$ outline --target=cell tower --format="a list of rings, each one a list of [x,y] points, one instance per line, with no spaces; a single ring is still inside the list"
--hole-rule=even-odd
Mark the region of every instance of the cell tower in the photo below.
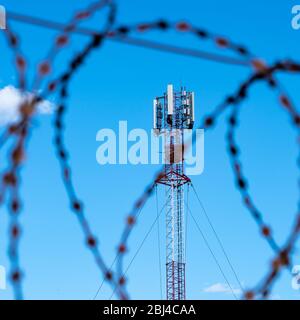
[[[167,91],[163,96],[155,98],[153,105],[154,127],[155,132],[159,135],[163,135],[164,139],[164,144],[165,164],[164,173],[155,183],[165,185],[166,207],[166,296],[167,300],[185,300],[186,296],[185,269],[185,231],[184,224],[185,220],[184,213],[184,194],[185,184],[189,183],[190,179],[184,174],[184,129],[192,129],[194,124],[194,92],[187,92],[184,87],[178,92],[174,92],[173,85],[168,85]]]

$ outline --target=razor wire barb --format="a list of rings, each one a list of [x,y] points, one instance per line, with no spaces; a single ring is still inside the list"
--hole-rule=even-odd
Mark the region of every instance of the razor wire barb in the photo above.
[[[70,164],[70,154],[67,150],[64,140],[64,131],[66,127],[64,115],[67,110],[67,99],[70,95],[69,84],[76,74],[87,60],[91,53],[100,48],[104,41],[108,39],[126,40],[133,33],[143,34],[155,30],[164,32],[175,31],[183,34],[190,34],[202,41],[212,41],[218,48],[232,52],[242,59],[241,65],[248,66],[252,73],[248,79],[238,86],[238,90],[232,95],[226,97],[224,101],[218,105],[212,113],[204,118],[199,127],[208,130],[214,127],[218,118],[227,110],[231,112],[228,122],[228,131],[226,139],[237,188],[241,195],[243,203],[258,226],[261,235],[271,247],[275,255],[266,276],[256,288],[246,291],[243,298],[250,299],[262,297],[267,299],[275,281],[279,276],[282,269],[290,267],[290,263],[300,231],[300,208],[296,214],[293,228],[288,236],[285,244],[281,247],[275,240],[270,225],[265,222],[262,214],[255,204],[254,200],[249,191],[249,184],[244,174],[240,156],[241,152],[236,140],[236,130],[238,126],[238,117],[242,103],[248,98],[250,88],[256,83],[263,81],[267,82],[270,89],[276,92],[280,104],[289,114],[297,134],[297,143],[300,144],[300,116],[288,95],[281,87],[275,76],[279,72],[298,74],[300,70],[300,64],[293,61],[285,60],[277,62],[269,66],[259,59],[244,46],[237,44],[225,37],[214,34],[184,21],[173,23],[163,19],[129,25],[123,25],[115,26],[117,7],[113,0],[104,0],[94,2],[85,9],[75,13],[56,38],[45,59],[38,65],[32,87],[29,88],[26,77],[28,70],[27,60],[21,50],[20,39],[12,30],[9,23],[5,32],[8,41],[8,45],[12,52],[19,84],[19,89],[24,93],[33,91],[34,97],[25,96],[19,107],[20,119],[16,124],[8,125],[0,140],[0,147],[12,139],[12,147],[8,154],[9,167],[3,171],[0,186],[0,205],[6,203],[10,217],[9,236],[9,256],[11,264],[10,277],[16,299],[23,299],[22,274],[19,258],[19,244],[21,232],[19,217],[22,207],[20,196],[21,170],[24,163],[26,148],[31,132],[30,123],[33,118],[38,104],[50,95],[57,94],[58,99],[54,122],[54,144],[57,157],[61,168],[62,178],[70,203],[71,209],[77,217],[83,233],[87,247],[91,252],[99,269],[105,280],[120,299],[129,299],[126,287],[127,282],[124,277],[123,262],[125,255],[128,251],[128,242],[132,231],[136,223],[139,213],[154,191],[156,183],[164,172],[160,170],[135,203],[126,218],[125,226],[118,246],[115,260],[117,264],[115,273],[105,262],[100,250],[97,237],[93,234],[85,214],[84,203],[77,195],[72,178],[72,172]],[[84,21],[88,21],[96,12],[108,9],[105,26],[102,30],[87,34],[91,40],[66,64],[67,68],[61,75],[50,80],[43,86],[44,80],[52,75],[52,66],[59,52],[67,48],[72,35],[79,30],[79,24]],[[215,56],[211,55],[205,58],[221,62]],[[30,23],[38,25],[32,18]],[[297,162],[299,169],[300,161],[300,155]],[[229,62],[224,59],[224,63]]]

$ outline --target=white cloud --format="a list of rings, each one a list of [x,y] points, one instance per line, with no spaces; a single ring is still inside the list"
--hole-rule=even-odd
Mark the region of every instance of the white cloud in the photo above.
[[[0,89],[0,125],[4,125],[18,121],[20,115],[18,109],[20,105],[25,98],[29,98],[33,96],[32,94],[27,92],[22,94],[18,89],[13,86],[9,85],[4,87],[5,88]],[[54,104],[47,100],[43,100],[37,107],[37,114],[51,114],[54,109]]]
[[[237,289],[232,286],[231,285],[231,289],[227,284],[217,283],[216,283],[204,289],[203,288],[203,292],[212,293],[224,293],[231,294],[232,292],[235,294],[240,294],[242,293],[240,289]]]

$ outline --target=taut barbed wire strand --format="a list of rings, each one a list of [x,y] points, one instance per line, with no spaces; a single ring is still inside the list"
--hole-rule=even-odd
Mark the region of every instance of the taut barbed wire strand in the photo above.
[[[249,67],[249,63],[243,59],[239,59],[201,50],[182,47],[177,46],[158,42],[157,41],[141,39],[126,35],[121,37],[116,36],[114,37],[108,37],[107,40],[112,41],[123,44],[155,50],[187,56],[203,59],[214,62],[218,62],[223,64],[227,64],[244,67]],[[54,21],[21,14],[14,12],[7,12],[9,19],[23,23],[27,24],[41,27],[53,30],[64,31],[65,29],[65,24]],[[87,36],[93,36],[97,34],[97,31],[93,29],[84,27],[75,27],[71,30],[67,30],[71,33]],[[203,31],[204,35],[205,33],[204,29]]]

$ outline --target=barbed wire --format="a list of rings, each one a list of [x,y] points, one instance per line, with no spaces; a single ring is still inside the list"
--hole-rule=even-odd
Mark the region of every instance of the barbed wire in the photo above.
[[[267,81],[272,89],[280,89],[274,79],[273,74],[280,71],[283,72],[300,73],[300,65],[291,61],[284,62],[279,62],[270,67],[259,65],[254,73],[246,81],[241,84],[235,94],[228,96],[222,103],[217,106],[211,114],[205,117],[202,123],[199,127],[205,130],[209,130],[213,128],[217,120],[225,110],[233,106],[236,108],[247,98],[247,94],[250,88],[256,83],[260,81]],[[241,193],[243,198],[243,203],[250,212],[252,217],[258,225],[262,234],[273,250],[279,254],[276,261],[285,253],[287,257],[292,250],[300,230],[299,221],[290,237],[289,246],[290,250],[284,249],[280,250],[271,233],[271,229],[263,221],[262,213],[257,210],[248,191],[248,186],[245,178],[242,174],[241,165],[237,158],[239,148],[235,145],[232,132],[230,130],[227,138],[229,145],[229,154],[233,163],[234,170],[236,177],[236,186]],[[164,174],[163,169],[156,174],[154,179],[145,190],[141,197],[137,199],[128,218],[130,222],[125,226],[119,247],[119,253],[122,254],[119,260],[123,259],[126,251],[128,238],[132,230],[132,225],[135,221],[135,215],[140,206],[145,204],[152,194],[156,184]],[[287,95],[280,92],[280,104],[289,111],[292,116],[295,126],[299,131],[300,123],[300,116],[292,105]],[[247,290],[245,297],[250,298],[262,293],[262,289],[253,292]],[[230,126],[231,130],[236,127],[237,121],[234,113],[230,118]],[[118,274],[122,276],[122,260],[118,269],[121,270]],[[281,266],[285,266],[284,261]],[[125,283],[124,278],[121,283]],[[187,151],[187,146],[184,151]]]
[[[242,170],[243,167],[239,157],[241,153],[235,138],[240,108],[233,106],[228,122],[229,131],[228,129],[227,140],[228,148],[236,181],[244,203],[247,208],[256,222],[263,236],[276,254],[276,256],[272,262],[270,272],[261,286],[252,291],[248,291],[244,296],[248,298],[259,296],[266,298],[269,296],[271,286],[276,279],[282,267],[291,267],[290,262],[291,255],[294,250],[295,244],[299,235],[300,229],[300,217],[299,213],[296,215],[295,228],[293,229],[289,239],[287,239],[287,244],[281,248],[276,242],[272,234],[272,229],[264,223],[261,213],[255,204],[252,196],[250,195],[247,180]],[[299,148],[300,136],[300,115],[293,104],[291,100],[283,90],[280,85],[271,74],[277,71],[300,71],[299,66],[290,62],[278,63],[269,71],[265,70],[265,78],[268,82],[271,89],[276,91],[281,105],[290,117],[297,134],[297,144]],[[247,96],[248,88],[245,86],[243,94]],[[299,152],[297,161],[298,169],[299,168],[300,150]],[[300,207],[299,205],[300,201],[298,199],[298,213]],[[298,177],[298,183],[300,180]]]
[[[290,114],[299,137],[300,117],[287,94],[283,91],[275,77],[275,73],[284,72],[295,74],[300,72],[300,65],[296,62],[284,60],[268,66],[248,50],[245,46],[239,45],[225,37],[214,34],[184,21],[172,23],[163,19],[152,22],[140,23],[129,26],[123,25],[115,27],[116,13],[115,1],[104,0],[94,2],[87,9],[77,12],[70,21],[63,29],[59,26],[61,34],[57,36],[44,61],[39,64],[32,88],[34,96],[25,98],[19,107],[21,118],[16,124],[9,125],[1,139],[0,148],[9,139],[13,138],[13,146],[9,154],[9,167],[4,171],[0,188],[1,192],[0,203],[4,204],[7,191],[8,193],[7,205],[10,216],[9,256],[11,264],[11,280],[14,290],[14,294],[17,299],[22,299],[23,295],[21,282],[22,272],[19,263],[18,245],[20,240],[21,228],[18,217],[22,207],[19,193],[20,189],[20,173],[24,160],[26,145],[30,131],[29,126],[30,122],[34,116],[37,105],[51,94],[58,94],[58,106],[55,112],[54,129],[54,144],[61,169],[63,182],[71,205],[71,209],[77,217],[80,224],[88,247],[95,259],[97,265],[104,277],[105,281],[109,283],[120,299],[129,299],[126,288],[127,281],[124,276],[123,263],[125,253],[128,253],[128,241],[137,220],[139,213],[154,191],[157,182],[164,173],[160,170],[135,203],[126,218],[125,226],[118,246],[116,260],[116,275],[114,275],[112,268],[108,268],[100,251],[98,240],[92,231],[85,215],[83,201],[78,198],[72,179],[72,170],[69,162],[70,154],[67,150],[63,135],[66,125],[64,121],[64,115],[67,110],[67,105],[66,101],[69,96],[69,85],[74,76],[86,61],[89,56],[94,50],[99,49],[105,40],[114,39],[123,41],[130,40],[129,36],[133,33],[143,34],[154,30],[163,31],[176,31],[183,34],[192,34],[202,41],[209,40],[222,49],[226,49],[242,58],[240,65],[248,66],[250,70],[255,69],[250,77],[240,85],[237,91],[218,105],[210,115],[206,116],[199,127],[208,130],[214,127],[218,118],[222,115],[225,110],[231,110],[231,115],[228,121],[228,133],[226,137],[229,149],[229,154],[237,184],[237,188],[241,194],[244,204],[257,224],[261,234],[276,254],[270,269],[262,283],[254,289],[246,292],[245,298],[250,299],[261,296],[265,298],[270,294],[273,283],[279,276],[282,269],[290,266],[290,262],[300,231],[300,213],[297,213],[295,224],[284,246],[280,247],[273,236],[271,227],[264,222],[263,215],[257,208],[249,191],[249,185],[243,172],[240,157],[240,149],[236,142],[235,136],[238,120],[238,113],[242,102],[247,99],[249,90],[257,82],[266,81],[271,89],[276,91],[279,96],[280,103]],[[62,49],[67,47],[71,34],[85,30],[78,27],[82,21],[86,21],[103,8],[109,8],[104,29],[100,32],[95,30],[89,35],[91,39],[86,46],[67,63],[67,69],[58,77],[48,82],[45,88],[41,88],[44,79],[50,76],[55,58]],[[9,46],[12,50],[19,80],[19,89],[22,91],[29,90],[26,81],[27,62],[20,48],[20,40],[9,26],[5,33],[7,37]],[[229,63],[212,54],[208,58],[217,62]],[[297,162],[300,168],[300,155]],[[42,93],[36,93],[42,89]]]
[[[16,299],[23,299],[21,280],[21,274],[18,256],[18,242],[20,234],[16,218],[20,210],[20,200],[17,196],[19,187],[18,173],[24,154],[24,144],[28,134],[28,124],[33,114],[38,103],[43,100],[42,96],[36,96],[22,103],[19,109],[21,115],[21,119],[18,124],[8,128],[7,139],[14,133],[18,135],[17,143],[11,155],[12,161],[12,167],[6,174],[3,179],[3,189],[6,190],[5,186],[11,186],[14,193],[11,201],[9,204],[9,211],[12,217],[9,251],[9,256],[11,263],[11,279]],[[70,176],[71,172],[64,153],[63,145],[58,143],[59,136],[62,128],[59,124],[59,119],[57,119],[56,124],[57,133],[56,142],[60,162],[63,170],[66,189],[70,198],[72,208],[78,218],[83,231],[85,235],[87,244],[94,256],[97,265],[107,279],[113,283],[112,275],[106,266],[98,248],[97,240],[92,234],[90,227],[85,217],[82,206],[76,196],[74,190]],[[87,9],[76,14],[67,27],[65,33],[72,29],[78,22],[89,17],[96,11],[106,6],[110,6],[110,11],[107,18],[107,25],[105,28],[104,34],[110,29],[115,20],[116,8],[113,1],[105,1],[97,1]],[[77,62],[78,58],[72,59],[69,70],[60,78],[63,85],[60,92],[63,99],[67,96],[66,91],[67,80],[70,80],[79,67],[92,50],[100,46],[103,38],[103,32],[94,36],[89,46],[82,51],[81,56],[81,63]],[[40,64],[36,80],[34,82],[34,90],[36,90],[42,79],[44,77],[50,73],[51,65],[58,51],[68,40],[66,33],[57,38],[54,47],[50,51],[47,61]],[[61,104],[56,111],[57,116],[62,116],[64,110]],[[16,47],[17,41],[10,40],[14,52],[18,52]],[[6,32],[9,38],[17,38],[8,28]],[[125,298],[120,291],[120,298]]]
[[[86,46],[82,53],[80,53],[72,60],[69,71],[65,72],[58,80],[54,81],[55,85],[48,84],[48,88],[56,88],[58,83],[62,83],[59,95],[59,107],[56,112],[55,123],[55,145],[62,169],[63,173],[63,178],[71,203],[76,203],[79,211],[81,209],[75,195],[74,186],[70,178],[71,169],[67,162],[67,153],[63,139],[62,131],[63,129],[63,118],[66,108],[65,100],[68,95],[68,85],[73,74],[77,69],[77,67],[83,63],[90,50],[94,48],[95,36],[98,44],[99,34],[94,34],[92,42]],[[101,42],[105,36],[107,37],[126,36],[132,32],[144,32],[157,29],[161,30],[174,29],[181,32],[189,32],[197,35],[201,38],[210,38],[221,47],[226,47],[230,50],[233,50],[237,53],[250,59],[252,56],[246,48],[234,45],[223,38],[213,35],[209,36],[207,32],[191,26],[183,22],[172,24],[162,20],[157,21],[159,22],[136,24],[132,26],[122,26],[101,36]],[[122,288],[126,281],[123,272],[123,264],[122,253],[125,253],[126,247],[124,244],[130,234],[130,230],[126,230],[123,234],[122,238],[122,242],[118,247],[117,260],[117,275],[122,275],[116,278],[118,283],[114,292],[119,293],[121,287],[121,294],[123,297],[127,297],[126,290]],[[133,216],[126,219],[130,226],[133,225]],[[112,282],[114,279],[112,270],[110,270],[110,277],[107,281]],[[142,204],[134,213],[134,218],[142,207]],[[73,204],[71,208],[75,208]],[[103,279],[107,279],[106,275]]]
[[[121,37],[110,37],[105,40],[117,42],[115,43],[125,44],[137,47],[140,47],[160,51],[177,54],[185,56],[189,56],[215,62],[219,62],[223,64],[227,64],[244,67],[249,67],[249,64],[245,60],[205,51],[201,50],[167,44],[151,40],[147,40],[126,35]],[[17,21],[23,23],[27,24],[41,27],[53,30],[64,31],[65,29],[65,25],[61,23],[54,21],[21,14],[9,11],[7,14],[9,19]],[[87,36],[89,37],[97,34],[97,31],[93,29],[84,27],[76,27],[69,32],[79,35]]]

